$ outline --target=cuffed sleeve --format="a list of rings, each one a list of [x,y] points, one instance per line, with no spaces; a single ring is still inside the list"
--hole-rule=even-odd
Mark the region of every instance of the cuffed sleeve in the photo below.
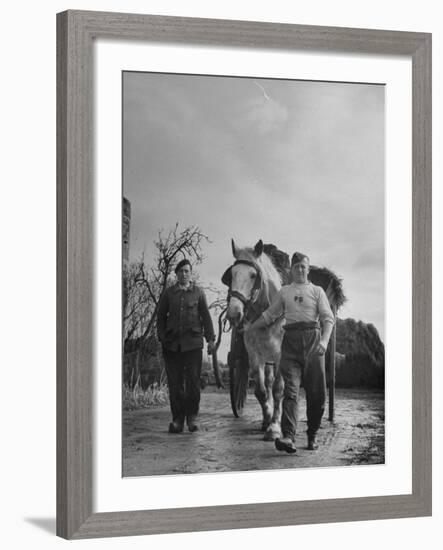
[[[272,324],[284,314],[284,303],[281,289],[276,296],[273,302],[268,309],[263,312],[262,315],[265,321],[268,325]]]

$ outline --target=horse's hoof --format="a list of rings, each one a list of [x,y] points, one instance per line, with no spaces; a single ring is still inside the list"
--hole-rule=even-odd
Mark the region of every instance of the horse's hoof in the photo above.
[[[276,439],[281,437],[281,432],[270,429],[272,430],[267,429],[265,433],[263,439],[265,441],[275,441]]]

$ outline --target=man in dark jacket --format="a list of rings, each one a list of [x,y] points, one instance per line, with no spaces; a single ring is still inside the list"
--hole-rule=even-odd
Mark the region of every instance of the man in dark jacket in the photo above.
[[[203,335],[208,343],[208,353],[213,353],[215,337],[213,326],[204,291],[191,281],[192,269],[190,262],[185,259],[177,264],[175,271],[177,278],[177,282],[165,290],[160,300],[157,316],[157,329],[158,337],[162,345],[169,390],[170,403],[172,415],[172,421],[169,426],[169,433],[179,433],[183,431],[185,419],[190,433],[198,430],[196,419],[199,411],[200,395],[200,381],[202,361]]]

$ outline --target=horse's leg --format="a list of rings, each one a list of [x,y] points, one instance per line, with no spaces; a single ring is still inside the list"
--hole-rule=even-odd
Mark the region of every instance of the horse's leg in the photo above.
[[[264,366],[264,381],[266,393],[266,407],[270,414],[264,419],[262,427],[262,431],[266,431],[271,423],[272,419],[273,394],[274,372],[274,364],[272,363],[266,362]]]
[[[268,403],[269,402],[271,402],[272,398],[272,389],[274,381],[274,364],[272,363],[266,362],[264,367],[265,385],[267,396]]]
[[[274,409],[271,421],[265,433],[264,438],[265,441],[272,441],[281,436],[281,429],[280,422],[281,424],[282,402],[284,385],[282,376],[277,366],[275,366],[276,371],[272,389]]]
[[[271,407],[269,402],[268,395],[265,384],[265,368],[264,364],[257,361],[253,361],[251,365],[252,369],[252,375],[254,382],[255,388],[254,393],[261,406],[263,415],[262,428],[261,426],[262,432],[266,430],[271,420],[272,415],[271,412]]]

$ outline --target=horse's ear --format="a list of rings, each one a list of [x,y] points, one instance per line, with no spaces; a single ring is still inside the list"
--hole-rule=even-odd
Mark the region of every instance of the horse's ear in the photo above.
[[[231,243],[233,256],[237,259],[237,256],[238,250],[233,239],[231,237]]]
[[[263,243],[264,242],[260,239],[256,244],[254,248],[254,252],[256,257],[258,258],[263,252],[264,247]]]

